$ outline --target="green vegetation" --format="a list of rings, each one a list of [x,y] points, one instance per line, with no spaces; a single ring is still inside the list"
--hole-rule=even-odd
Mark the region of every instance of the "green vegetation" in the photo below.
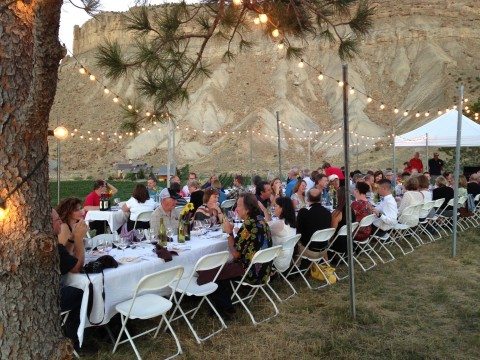
[[[181,343],[185,356],[180,358],[197,359],[317,359],[480,359],[480,312],[478,304],[480,297],[480,244],[479,240],[480,231],[476,229],[459,234],[458,257],[451,259],[451,238],[444,238],[437,242],[417,248],[414,253],[406,256],[396,253],[397,260],[387,264],[381,264],[367,273],[356,272],[357,310],[357,321],[353,322],[349,315],[349,295],[348,281],[343,281],[320,291],[309,291],[301,280],[296,279],[292,282],[300,294],[284,303],[279,304],[280,315],[269,322],[255,327],[242,309],[238,307],[235,321],[227,322],[228,329],[201,345],[196,343],[184,322],[178,321],[173,324]],[[117,353],[111,354],[112,346],[104,330],[99,328],[87,330],[85,348],[94,349],[95,354],[85,359],[133,359],[135,354],[128,343],[120,346]],[[170,336],[160,334],[159,338],[153,339],[147,336],[135,340],[143,359],[163,358],[174,353],[174,344]],[[205,329],[212,327],[212,319],[203,313],[196,316],[194,324]],[[131,321],[129,329],[133,335],[148,325],[153,326],[156,322]],[[264,310],[266,315],[271,309],[264,306],[265,302],[261,300],[253,312]],[[118,323],[111,321],[110,325],[114,333],[118,334]],[[272,285],[277,289],[286,290],[275,280]]]
[[[86,196],[93,190],[93,186],[94,180],[76,180],[72,181],[61,181],[60,190],[60,197],[61,199],[72,196],[77,197],[84,200]],[[115,197],[118,197],[122,200],[127,200],[131,195],[136,182],[127,180],[122,181],[107,181],[118,189],[118,192]],[[56,207],[57,201],[57,181],[50,181],[49,185],[51,200],[51,205]]]

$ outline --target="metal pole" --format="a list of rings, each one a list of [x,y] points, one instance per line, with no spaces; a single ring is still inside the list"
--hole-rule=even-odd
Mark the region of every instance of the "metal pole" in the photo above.
[[[252,183],[253,181],[254,174],[253,165],[253,125],[252,128],[250,132],[250,168]]]
[[[278,152],[279,170],[278,178],[282,179],[282,170],[281,151],[281,147],[280,128],[280,124],[279,113],[280,112],[276,111],[276,116],[277,130],[277,134]]]
[[[353,246],[353,244],[351,221],[351,212],[349,188],[347,180],[344,187],[346,203],[345,204],[345,208],[347,232],[348,265],[350,296],[350,306],[351,314],[354,320],[356,319],[355,289],[354,278]],[[343,128],[344,132],[343,136],[344,150],[344,162],[346,178],[348,179],[349,173],[349,125],[348,102],[348,64],[342,65],[343,73],[343,84],[344,82],[343,91]]]
[[[359,170],[359,145],[358,134],[356,137],[356,170]]]
[[[307,159],[308,159],[307,163],[308,165],[308,169],[311,169],[311,138],[309,134],[308,141],[308,155]]]
[[[169,117],[168,124],[169,128],[168,131],[168,135],[167,144],[168,148],[167,153],[167,188],[171,187],[170,186],[170,178],[171,168],[172,148],[171,144],[172,128],[172,123],[170,118]]]
[[[458,209],[458,185],[459,181],[460,159],[461,133],[462,117],[463,101],[464,91],[464,87],[465,86],[461,85],[459,91],[459,100],[457,112],[458,112],[457,127],[456,152],[455,150],[455,167],[454,176],[455,180],[454,193],[453,220],[452,245],[452,257],[456,256],[457,231]]]
[[[60,141],[61,140],[57,139],[57,204],[59,204],[60,200],[60,163],[61,165],[60,158]]]
[[[174,121],[172,120],[171,119],[172,123],[172,159],[173,171],[172,169],[173,174],[171,175],[176,175],[176,164],[175,153],[175,149],[176,145],[175,144],[175,140],[176,126]]]
[[[426,133],[426,165],[428,165],[424,168],[424,172],[427,171],[429,171],[428,166],[429,154],[428,156],[429,151],[428,153],[429,148],[428,141],[428,133]]]
[[[396,160],[396,154],[395,135],[395,125],[393,125],[392,130],[393,148],[393,187],[395,188],[397,184],[397,179]]]

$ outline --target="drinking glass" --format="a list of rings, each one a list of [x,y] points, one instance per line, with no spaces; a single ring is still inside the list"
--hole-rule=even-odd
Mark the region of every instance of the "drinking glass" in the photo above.
[[[173,241],[173,237],[175,234],[175,230],[173,228],[169,227],[167,227],[166,234],[168,238],[168,241]]]
[[[120,198],[117,197],[113,199],[115,205],[118,206],[119,206],[120,202]]]
[[[202,221],[198,220],[194,220],[193,226],[193,230],[198,231],[202,229],[203,227]]]
[[[107,254],[108,253],[112,250],[113,244],[113,239],[111,238],[105,238],[104,243],[104,250]]]
[[[144,229],[143,232],[144,237],[147,242],[150,242],[151,238],[151,232],[150,230],[152,229]]]
[[[129,239],[126,237],[120,237],[120,242],[119,240],[118,246],[123,252],[124,254],[124,250],[128,247],[129,243]]]
[[[97,244],[97,246],[96,247],[99,252],[104,252],[105,248],[106,248],[105,239],[98,239]]]
[[[202,222],[204,229],[208,229],[211,225],[210,218],[202,220]]]

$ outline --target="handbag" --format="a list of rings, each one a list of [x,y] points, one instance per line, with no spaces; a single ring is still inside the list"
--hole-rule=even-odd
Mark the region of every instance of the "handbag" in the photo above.
[[[317,280],[322,281],[326,281],[330,284],[332,284],[336,283],[337,279],[335,273],[335,268],[331,267],[332,266],[321,264],[323,265],[321,265],[314,263],[310,269],[310,273],[311,277]]]

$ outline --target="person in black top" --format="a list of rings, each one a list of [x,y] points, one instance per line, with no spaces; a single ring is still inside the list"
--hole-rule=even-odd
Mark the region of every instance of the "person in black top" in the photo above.
[[[467,190],[468,194],[470,194],[474,197],[480,193],[480,185],[478,181],[479,179],[479,177],[477,173],[475,173],[471,175],[470,174],[469,181],[467,184]]]
[[[200,189],[200,185],[198,181],[196,180],[189,180],[187,186],[188,184],[188,188],[190,195],[190,202],[193,203],[194,207],[194,211],[196,211],[203,203],[203,199],[204,193],[205,192]]]
[[[442,176],[438,176],[435,181],[437,187],[433,189],[432,194],[432,200],[435,200],[443,198],[445,199],[443,203],[440,207],[440,209],[444,209],[447,205],[450,200],[453,199],[454,195],[454,191],[452,187],[447,186],[447,182],[446,178]]]
[[[87,226],[83,219],[84,212],[81,200],[77,198],[66,198],[60,202],[57,208],[57,212],[62,222],[58,236],[58,250],[60,262],[60,271],[62,276],[68,273],[77,273],[81,271],[84,265],[85,253],[83,240],[86,235],[87,230]],[[65,326],[65,335],[72,340],[76,351],[79,347],[77,332],[80,321],[80,311],[83,295],[83,290],[69,286],[61,286],[60,293],[60,303],[61,311],[70,311]]]
[[[270,207],[270,200],[272,192],[272,190],[271,185],[267,182],[265,181],[261,181],[257,184],[256,189],[256,197],[257,199],[266,210]]]
[[[298,212],[297,219],[297,234],[301,234],[301,237],[297,245],[299,253],[301,253],[307,245],[311,237],[315,231],[330,228],[332,217],[330,211],[321,205],[321,191],[316,188],[312,188],[307,193],[307,201],[311,204],[309,208],[303,208]],[[327,247],[328,241],[323,244],[315,243],[306,250],[305,255],[313,258],[321,256],[320,251]]]
[[[428,166],[430,174],[430,175],[435,176],[440,176],[444,165],[444,161],[439,158],[439,154],[438,153],[434,153],[432,158],[428,160]]]

